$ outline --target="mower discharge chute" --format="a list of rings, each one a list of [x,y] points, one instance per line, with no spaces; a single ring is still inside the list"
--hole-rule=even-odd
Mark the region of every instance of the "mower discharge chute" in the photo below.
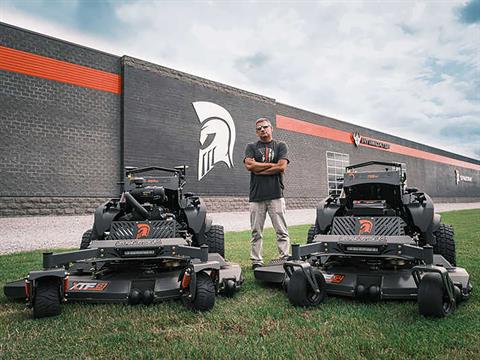
[[[126,179],[120,197],[110,200],[96,209],[92,228],[84,233],[79,250],[63,253],[43,253],[43,270],[30,272],[25,279],[6,284],[4,290],[6,296],[10,299],[26,299],[36,318],[58,315],[61,311],[60,303],[76,301],[103,303],[149,304],[164,300],[180,298],[188,308],[196,310],[211,310],[218,292],[232,297],[243,281],[240,266],[224,260],[224,231],[222,226],[214,225],[207,215],[206,207],[201,198],[190,193],[184,193],[186,165],[173,169],[158,167],[126,168]],[[157,173],[155,176],[138,176],[147,173]]]
[[[329,196],[318,206],[316,221],[309,230],[306,245],[292,245],[292,255],[288,261],[275,261],[254,271],[257,280],[283,284],[291,303],[300,306],[316,305],[322,302],[327,294],[362,298],[370,300],[397,299],[417,299],[419,311],[424,316],[443,317],[453,312],[458,304],[469,297],[472,287],[466,270],[456,266],[455,246],[453,228],[449,225],[442,224],[440,215],[435,214],[432,200],[427,194],[406,186],[406,176],[400,163],[373,161],[347,167],[341,196]],[[384,167],[381,171],[357,171],[369,166]]]

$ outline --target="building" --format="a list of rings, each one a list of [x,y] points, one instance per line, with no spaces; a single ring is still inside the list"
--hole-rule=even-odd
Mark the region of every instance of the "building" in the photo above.
[[[204,195],[211,210],[246,210],[249,176],[242,163],[246,143],[255,141],[254,120],[260,117],[267,117],[273,120],[275,138],[286,141],[289,146],[290,164],[285,178],[287,206],[291,208],[313,207],[330,192],[339,192],[344,165],[373,160],[393,161],[405,164],[408,175],[408,183],[427,192],[437,201],[480,201],[480,161],[286,105],[273,99],[127,56],[119,57],[5,24],[0,22],[0,105],[1,113],[0,172],[0,216],[67,214],[80,214],[90,212],[106,198],[117,196],[125,165],[140,166],[155,165],[169,167],[184,164],[189,165],[187,190]]]

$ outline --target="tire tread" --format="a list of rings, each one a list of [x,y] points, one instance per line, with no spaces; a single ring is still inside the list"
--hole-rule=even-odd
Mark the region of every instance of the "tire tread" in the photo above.
[[[439,228],[434,234],[436,238],[436,243],[433,248],[435,254],[442,255],[451,265],[456,266],[456,253],[453,226],[445,224],[440,224]]]
[[[202,271],[197,274],[196,278],[197,284],[196,290],[195,299],[192,301],[187,298],[184,298],[184,304],[189,308],[193,310],[203,311],[207,311],[212,309],[215,303],[215,286],[210,276],[206,273]]]
[[[44,279],[38,280],[35,297],[33,303],[33,314],[35,318],[40,318],[54,316],[61,314],[60,302],[59,281],[56,277],[52,279]]]
[[[312,243],[314,238],[319,232],[316,226],[317,225],[311,225],[311,227],[309,229],[307,236],[307,244],[308,244]]]
[[[209,253],[217,253],[224,257],[225,257],[224,242],[224,227],[220,225],[212,225],[209,231],[205,233],[205,244],[209,246]]]

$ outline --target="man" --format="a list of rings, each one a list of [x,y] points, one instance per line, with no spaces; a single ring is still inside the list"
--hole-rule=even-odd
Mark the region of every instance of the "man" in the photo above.
[[[283,175],[289,162],[287,155],[287,147],[285,143],[273,140],[272,133],[272,126],[269,120],[265,118],[260,118],[255,122],[256,132],[259,142],[248,144],[245,151],[244,165],[251,174],[250,183],[250,220],[252,233],[251,244],[252,269],[263,265],[262,253],[263,249],[263,230],[267,211],[269,215],[276,233],[278,250],[281,258],[288,258],[290,241],[285,216],[285,200],[283,196]]]

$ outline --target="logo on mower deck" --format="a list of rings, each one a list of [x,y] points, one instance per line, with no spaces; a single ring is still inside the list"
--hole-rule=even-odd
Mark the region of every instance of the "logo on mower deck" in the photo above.
[[[344,280],[345,276],[346,275],[340,274],[328,274],[324,273],[323,275],[326,283],[330,283],[337,284],[341,283]]]
[[[215,164],[219,162],[224,162],[230,168],[234,167],[233,160],[233,153],[236,137],[236,131],[234,122],[229,112],[219,105],[209,102],[200,101],[192,103],[202,127],[200,133],[200,145],[198,163],[198,180],[201,180],[207,173],[213,169]]]
[[[358,220],[359,224],[358,233],[360,235],[367,235],[372,234],[373,228],[373,220],[369,219],[360,219]]]
[[[120,240],[115,242],[114,246],[117,247],[121,248],[136,247],[147,247],[151,248],[163,246],[163,243],[161,239],[150,239],[146,240]]]
[[[84,282],[74,281],[69,289],[69,291],[102,291],[106,289],[109,283],[110,282]]]
[[[137,226],[136,237],[135,237],[136,239],[149,237],[148,236],[150,232],[150,225],[143,223],[142,223],[135,225]]]

